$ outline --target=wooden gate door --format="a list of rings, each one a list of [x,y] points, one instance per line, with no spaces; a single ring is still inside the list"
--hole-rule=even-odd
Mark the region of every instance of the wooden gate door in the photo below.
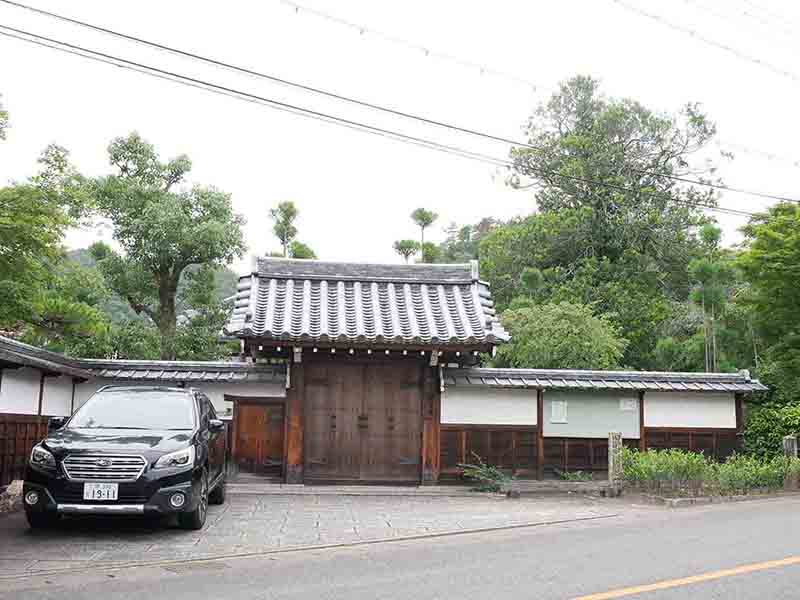
[[[247,402],[239,400],[236,407],[236,413],[234,457],[240,472],[279,477],[283,474],[284,437],[284,404],[275,403]]]
[[[422,372],[419,365],[371,364],[345,364],[333,363],[307,364],[305,379],[306,413],[306,472],[308,480],[379,481],[419,481],[421,445]]]
[[[419,365],[398,363],[369,366],[366,373],[364,403],[365,426],[362,430],[362,460],[361,479],[369,481],[394,481],[403,482],[420,481],[421,440],[422,371]]]
[[[306,404],[305,427],[305,446],[306,478],[312,480],[356,480],[360,478],[361,458],[360,434],[358,430],[358,418],[361,413],[363,385],[363,366],[345,365],[335,363],[307,364],[305,376],[305,400]]]

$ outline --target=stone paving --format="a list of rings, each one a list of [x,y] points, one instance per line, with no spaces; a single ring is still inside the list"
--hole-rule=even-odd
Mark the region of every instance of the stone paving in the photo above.
[[[223,506],[210,506],[207,523],[202,531],[184,531],[171,522],[115,518],[77,518],[64,520],[54,530],[30,531],[21,512],[0,517],[0,576],[53,569],[80,568],[91,565],[208,557],[332,544],[340,544],[450,532],[617,515],[621,507],[613,502],[589,497],[552,497],[512,499],[493,495],[453,496],[386,496],[315,494],[288,495],[230,494]]]

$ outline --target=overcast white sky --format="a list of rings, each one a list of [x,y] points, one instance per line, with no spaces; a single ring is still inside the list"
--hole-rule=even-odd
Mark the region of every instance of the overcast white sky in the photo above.
[[[800,6],[777,0],[703,0],[666,3],[653,0],[624,0],[792,74],[785,77],[632,12],[611,0],[383,2],[360,0],[302,0],[301,4],[537,83],[537,90],[497,77],[333,23],[275,0],[261,2],[177,0],[135,2],[27,0],[32,5],[296,81],[469,127],[519,139],[526,116],[562,80],[580,72],[601,78],[607,94],[634,97],[654,109],[670,111],[689,101],[699,101],[718,124],[722,146],[737,157],[720,172],[728,185],[799,197],[798,110],[800,103]],[[278,249],[267,216],[268,208],[283,200],[293,200],[300,208],[299,239],[311,245],[323,259],[398,262],[390,244],[397,238],[418,237],[408,215],[418,205],[436,209],[441,218],[429,237],[437,241],[448,222],[470,223],[486,216],[506,218],[533,210],[531,193],[506,188],[503,175],[487,165],[326,124],[0,37],[0,93],[12,119],[7,142],[0,143],[0,181],[21,180],[35,172],[37,155],[52,141],[68,147],[77,166],[87,174],[108,173],[106,147],[111,139],[136,129],[166,157],[187,152],[194,163],[190,181],[214,186],[231,193],[236,210],[247,217],[246,237],[250,254]],[[508,154],[505,146],[373,113],[126,43],[0,4],[0,22],[240,89],[502,157]],[[748,210],[763,208],[769,201],[726,192],[722,205]],[[71,232],[67,244],[80,248],[109,233],[93,230]],[[735,242],[744,218],[720,215],[729,242]]]

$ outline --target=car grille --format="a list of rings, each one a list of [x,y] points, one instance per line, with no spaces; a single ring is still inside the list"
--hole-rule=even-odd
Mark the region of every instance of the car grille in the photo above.
[[[66,476],[72,481],[96,481],[129,482],[136,481],[143,472],[146,465],[145,459],[141,456],[100,454],[82,454],[67,456],[62,463]]]

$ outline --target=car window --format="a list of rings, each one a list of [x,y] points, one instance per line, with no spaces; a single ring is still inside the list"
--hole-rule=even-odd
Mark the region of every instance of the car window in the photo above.
[[[132,429],[155,430],[192,430],[195,424],[192,396],[182,391],[126,388],[101,390],[92,396],[84,405],[79,408],[67,424],[69,429]]]
[[[218,417],[215,409],[212,402],[211,403],[210,399],[206,398],[208,402],[209,408],[209,418],[212,419],[218,419]]]

